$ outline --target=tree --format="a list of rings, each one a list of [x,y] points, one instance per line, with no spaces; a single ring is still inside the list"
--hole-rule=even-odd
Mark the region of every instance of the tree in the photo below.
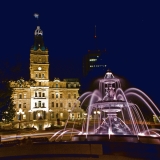
[[[2,120],[6,123],[8,123],[12,121],[13,121],[13,119],[15,116],[15,111],[16,113],[14,106],[15,106],[13,100],[12,96],[11,98],[13,90],[12,89],[10,86],[9,81],[4,81],[0,82],[0,113],[1,111],[0,118],[1,122]]]
[[[4,120],[4,122],[8,123],[12,121],[14,117],[16,112],[15,110],[12,96],[13,90],[10,86],[10,82],[8,82],[12,79],[13,80],[18,79],[16,78],[20,76],[18,75],[22,75],[22,59],[20,54],[16,54],[12,56],[14,57],[10,57],[10,56],[4,59],[5,58],[1,58],[0,63],[0,99],[0,121]],[[19,79],[22,80],[23,83],[23,79]]]

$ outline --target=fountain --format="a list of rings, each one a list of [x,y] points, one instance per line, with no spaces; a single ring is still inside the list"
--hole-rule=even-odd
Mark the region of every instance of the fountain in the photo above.
[[[144,93],[138,89],[134,88],[129,88],[124,93],[121,88],[121,84],[119,79],[117,78],[108,70],[103,79],[99,79],[99,89],[92,92],[87,92],[82,95],[79,99],[82,105],[89,96],[90,98],[90,102],[87,109],[87,113],[85,114],[82,126],[82,131],[76,130],[76,134],[72,135],[72,131],[75,130],[73,125],[73,128],[66,128],[68,119],[65,126],[63,130],[59,131],[61,133],[58,137],[62,140],[64,134],[71,133],[70,139],[73,141],[110,141],[135,142],[140,142],[153,143],[160,144],[160,129],[149,128],[147,122],[146,122],[141,110],[136,104],[128,101],[129,96],[135,96],[139,98],[149,109],[153,115],[157,118],[158,122],[160,122],[160,120],[157,115],[157,113],[160,114],[159,110],[149,97]],[[50,142],[58,134],[56,133],[51,137]]]
[[[144,117],[140,109],[137,105],[133,103],[128,101],[127,97],[131,95],[132,96],[136,96],[140,98],[146,105],[149,108],[153,116],[154,114],[160,123],[159,117],[158,119],[157,113],[159,114],[160,112],[156,106],[146,94],[139,90],[134,88],[127,89],[124,93],[121,88],[121,84],[119,79],[117,78],[108,70],[104,78],[99,81],[99,90],[96,90],[92,93],[88,92],[88,96],[91,97],[89,105],[87,111],[87,115],[83,125],[82,130],[79,134],[72,137],[72,141],[85,141],[83,140],[92,141],[121,141],[133,142],[146,141],[150,141],[151,138],[153,143],[160,143],[159,139],[160,135],[159,136],[160,129],[149,129]],[[153,107],[151,107],[147,101],[151,103]],[[140,93],[134,93],[138,91]],[[143,97],[140,95],[142,93]]]

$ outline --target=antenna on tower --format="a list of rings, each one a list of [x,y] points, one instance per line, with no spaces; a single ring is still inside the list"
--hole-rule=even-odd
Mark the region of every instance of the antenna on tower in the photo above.
[[[96,24],[95,27],[95,31],[94,35],[95,43],[95,49],[98,50],[98,48],[97,38],[96,31]]]

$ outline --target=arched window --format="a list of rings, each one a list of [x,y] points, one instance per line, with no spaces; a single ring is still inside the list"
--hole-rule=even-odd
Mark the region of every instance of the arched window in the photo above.
[[[37,97],[37,92],[35,92],[35,97]]]
[[[45,93],[43,93],[42,96],[45,97]]]
[[[56,98],[58,98],[58,94],[56,94]]]
[[[22,94],[19,94],[19,99],[22,99]]]
[[[41,78],[41,73],[39,73],[39,78]]]

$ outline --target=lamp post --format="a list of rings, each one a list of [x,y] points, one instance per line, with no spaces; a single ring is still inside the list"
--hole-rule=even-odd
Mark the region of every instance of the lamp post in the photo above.
[[[8,111],[5,111],[4,113],[4,117],[2,119],[3,122],[6,123],[6,116],[8,113]]]
[[[69,108],[68,112],[68,116],[70,121],[70,117],[71,111]]]
[[[27,111],[29,112],[29,122],[30,120],[30,115],[32,112],[32,110]]]
[[[49,109],[50,115],[50,122],[51,120],[51,113],[54,111],[51,109]]]
[[[21,116],[21,115],[25,114],[24,113],[21,108],[20,108],[18,112],[17,113],[19,116],[19,121],[20,119],[19,126],[19,130],[20,128]]]
[[[87,113],[85,113],[84,112],[83,117],[82,130],[82,134],[84,131],[84,123],[87,117]]]

